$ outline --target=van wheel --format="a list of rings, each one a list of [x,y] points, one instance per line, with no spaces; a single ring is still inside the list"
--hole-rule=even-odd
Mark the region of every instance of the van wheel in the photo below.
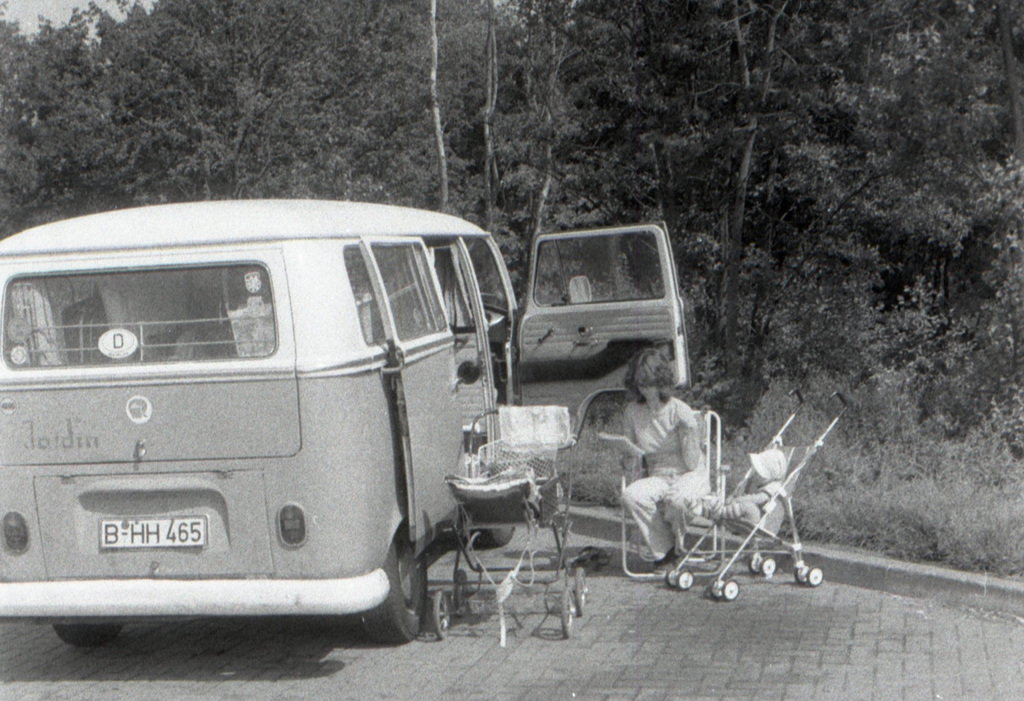
[[[415,639],[419,632],[426,608],[427,592],[427,571],[425,558],[413,556],[413,545],[400,536],[395,538],[388,552],[384,567],[390,586],[389,594],[383,603],[363,617],[363,626],[367,635],[375,642],[390,645],[407,643]]]
[[[123,626],[115,624],[54,624],[53,628],[58,637],[64,642],[73,646],[86,648],[102,646],[114,640]]]

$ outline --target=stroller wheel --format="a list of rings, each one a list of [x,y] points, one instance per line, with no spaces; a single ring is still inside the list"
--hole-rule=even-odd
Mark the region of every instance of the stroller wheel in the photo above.
[[[722,597],[727,601],[733,601],[738,597],[739,591],[739,584],[734,580],[727,581],[722,589]]]
[[[772,579],[775,573],[777,568],[775,559],[771,557],[766,557],[761,564],[760,573],[767,579]]]
[[[438,640],[444,640],[447,636],[451,620],[451,604],[448,592],[435,592],[432,597],[432,631]]]
[[[709,592],[713,598],[718,599],[723,598],[724,582],[716,579],[709,587]]]
[[[583,616],[586,599],[588,592],[585,581],[585,573],[583,568],[576,568],[574,574],[573,597],[577,617],[578,616]]]
[[[674,569],[667,571],[665,577],[666,583],[670,588],[674,588],[678,587],[679,580],[680,576],[680,572]]]
[[[823,571],[818,567],[813,567],[808,571],[806,579],[806,584],[811,587],[816,587],[820,585],[824,578]]]
[[[749,568],[751,573],[754,574],[761,572],[764,560],[760,552],[755,552],[751,557],[749,563]]]
[[[678,573],[676,580],[676,587],[681,590],[685,591],[691,588],[694,582],[694,574],[688,570],[684,570]]]
[[[561,604],[561,626],[564,639],[569,639],[571,635],[574,618],[574,604],[572,594],[568,586],[563,589]]]
[[[794,571],[794,576],[796,581],[801,584],[806,584],[808,581],[808,577],[809,569],[806,565],[800,564]]]

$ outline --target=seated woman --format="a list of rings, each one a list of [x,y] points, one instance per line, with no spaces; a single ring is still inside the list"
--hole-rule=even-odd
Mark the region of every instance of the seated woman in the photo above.
[[[624,454],[624,466],[635,464],[637,459],[642,458],[648,475],[631,483],[622,494],[623,504],[637,523],[640,533],[655,559],[655,569],[670,566],[677,555],[677,543],[680,533],[676,519],[677,511],[670,505],[663,509],[663,500],[670,492],[684,498],[698,499],[711,492],[709,472],[702,455],[700,440],[702,421],[699,413],[671,394],[674,384],[674,374],[671,367],[656,349],[649,349],[636,354],[627,367],[624,384],[631,400],[624,410],[625,436],[601,435],[620,446]]]

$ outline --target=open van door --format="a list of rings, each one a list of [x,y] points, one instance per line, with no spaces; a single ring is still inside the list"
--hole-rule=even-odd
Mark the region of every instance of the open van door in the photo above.
[[[524,404],[564,404],[574,412],[582,398],[596,390],[620,386],[627,361],[640,349],[659,346],[674,365],[678,387],[688,386],[690,379],[683,309],[676,268],[666,230],[658,224],[542,234],[533,241],[528,286],[518,339],[520,377]]]
[[[452,335],[446,321],[436,275],[429,265],[423,243],[413,240],[375,238],[361,240],[362,259],[346,259],[347,263],[366,263],[365,275],[371,278],[379,321],[388,350],[387,364],[382,373],[389,399],[397,448],[401,458],[409,533],[418,552],[434,538],[441,524],[449,522],[454,512],[454,503],[444,483],[444,476],[457,471],[462,455],[462,424],[456,390]],[[353,277],[353,268],[350,264],[349,275]]]

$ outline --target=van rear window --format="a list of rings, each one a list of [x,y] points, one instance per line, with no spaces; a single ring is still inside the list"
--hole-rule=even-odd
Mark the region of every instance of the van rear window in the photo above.
[[[4,361],[13,368],[77,366],[143,363],[166,363],[208,359],[257,358],[271,355],[278,346],[269,274],[260,264],[233,264],[229,265],[15,277],[7,284],[3,314]]]
[[[542,242],[538,248],[534,299],[541,306],[554,306],[608,302],[622,302],[663,298],[665,293],[656,235],[649,231],[630,231],[605,234],[555,238]]]

